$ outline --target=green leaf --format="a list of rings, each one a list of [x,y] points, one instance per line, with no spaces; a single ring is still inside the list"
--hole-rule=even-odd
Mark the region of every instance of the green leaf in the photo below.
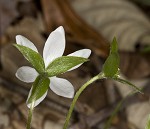
[[[106,77],[111,77],[115,76],[118,72],[119,66],[120,61],[118,51],[118,47],[117,43],[116,38],[114,38],[111,44],[110,51],[110,53],[103,66],[103,69],[102,70]]]
[[[27,103],[29,104],[32,103],[32,102],[37,100],[43,96],[49,88],[50,81],[49,78],[41,77],[43,76],[38,76],[33,84],[32,89],[32,91]]]
[[[114,77],[113,79],[121,83],[126,84],[132,87],[133,88],[137,91],[143,94],[142,90],[133,84],[129,82],[126,80],[120,78]]]
[[[88,59],[80,57],[70,56],[64,56],[57,58],[51,63],[49,65],[46,69],[46,71],[49,77],[51,76],[55,76],[65,72],[74,67],[75,66],[76,66],[87,61],[88,61]]]
[[[23,55],[32,65],[37,71],[37,72],[42,73],[44,72],[45,67],[44,62],[40,54],[27,47],[21,45],[15,44],[14,45]]]
[[[147,123],[145,129],[150,129],[150,114],[148,117]]]

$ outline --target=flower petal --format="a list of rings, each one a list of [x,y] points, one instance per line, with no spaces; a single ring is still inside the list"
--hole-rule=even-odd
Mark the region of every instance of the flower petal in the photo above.
[[[80,49],[82,50],[75,51],[75,52],[68,55],[66,56],[75,56],[79,57],[88,58],[90,56],[91,52],[91,50],[89,49]],[[83,63],[80,64],[68,70],[69,71],[73,70],[77,68],[83,64]]]
[[[55,93],[60,96],[62,96],[68,98],[73,98],[74,94],[74,88],[72,84],[67,80],[62,78],[52,77],[50,79],[50,89]]]
[[[54,31],[50,34],[45,44],[43,52],[43,56],[46,68],[48,66],[51,61],[63,55],[65,47],[65,35],[64,30],[62,26],[59,27]]]
[[[34,104],[34,107],[36,107],[39,103],[43,101],[46,96],[48,92],[48,89],[45,93],[44,95],[43,93],[43,96],[36,100]],[[27,103],[28,101],[28,100],[30,97],[32,92],[33,86],[30,90],[28,97],[26,102],[29,109],[31,105],[31,103]]]
[[[17,44],[27,47],[37,52],[38,52],[38,51],[34,44],[26,38],[24,36],[18,35],[17,34],[16,39]]]
[[[31,83],[29,82],[34,82],[34,81],[38,75],[37,71],[33,68],[26,66],[22,66],[24,67],[20,67],[17,71],[16,73],[16,77],[20,80],[24,82]]]

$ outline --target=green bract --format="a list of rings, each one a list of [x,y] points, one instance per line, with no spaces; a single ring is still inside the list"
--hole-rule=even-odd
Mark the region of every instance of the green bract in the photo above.
[[[78,65],[84,62],[88,61],[88,59],[80,57],[68,56],[64,56],[57,58],[51,63],[50,63],[46,69],[46,71],[49,77],[58,75],[67,71],[73,67]]]
[[[43,73],[45,71],[45,67],[44,62],[40,54],[27,47],[21,45],[15,44],[14,45],[23,55],[32,65],[37,71],[39,73]]]
[[[50,82],[49,78],[44,77],[40,76],[38,76],[34,82],[33,85],[32,89],[30,94],[32,94],[28,96],[30,96],[27,101],[28,104],[32,103],[32,101],[35,101],[41,98],[47,91],[49,87]]]

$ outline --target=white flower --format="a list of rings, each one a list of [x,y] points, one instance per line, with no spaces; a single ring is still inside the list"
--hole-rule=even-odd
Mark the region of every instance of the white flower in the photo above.
[[[65,46],[65,35],[64,30],[62,26],[60,26],[54,31],[50,34],[45,44],[43,51],[43,57],[45,65],[46,68],[54,59],[55,59],[62,56],[64,52]],[[53,77],[49,77],[50,81],[50,85],[49,86],[52,91],[58,95],[69,98],[73,98],[74,94],[74,90],[73,86],[68,80],[61,78],[55,77],[55,76]],[[17,70],[16,75],[17,78],[24,82],[31,83],[29,82],[34,82],[37,77],[39,74],[34,68],[27,66],[22,66]],[[18,35],[17,34],[16,39],[17,44],[25,46],[33,50],[38,53],[38,51],[34,44],[26,38],[20,35]],[[68,55],[69,56],[75,56],[80,57],[87,58],[90,56],[91,52],[91,50],[87,49],[82,49]],[[36,106],[46,97],[47,93],[47,90],[46,92],[42,97],[35,101],[35,106]],[[70,71],[77,68],[83,64],[80,64],[68,70],[69,71]],[[32,87],[31,89],[28,96],[28,100],[31,94],[32,90]],[[28,107],[30,107],[30,104],[28,104]]]

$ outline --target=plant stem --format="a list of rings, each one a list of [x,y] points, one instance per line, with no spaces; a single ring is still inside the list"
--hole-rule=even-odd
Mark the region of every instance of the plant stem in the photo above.
[[[92,78],[83,85],[76,93],[74,97],[69,110],[66,118],[65,123],[63,127],[63,129],[67,129],[67,127],[68,127],[71,116],[76,102],[78,99],[80,95],[84,90],[86,88],[92,83],[99,79],[103,79],[104,78],[104,74],[102,73],[101,73],[97,75]]]
[[[34,100],[31,104],[28,115],[28,117],[26,129],[30,129],[31,127],[32,116],[34,108]]]
[[[114,118],[117,114],[121,108],[121,107],[126,99],[131,96],[138,92],[139,91],[134,91],[130,93],[124,98],[120,101],[119,102],[111,114],[110,117],[106,123],[104,127],[104,129],[109,129],[111,125]]]

